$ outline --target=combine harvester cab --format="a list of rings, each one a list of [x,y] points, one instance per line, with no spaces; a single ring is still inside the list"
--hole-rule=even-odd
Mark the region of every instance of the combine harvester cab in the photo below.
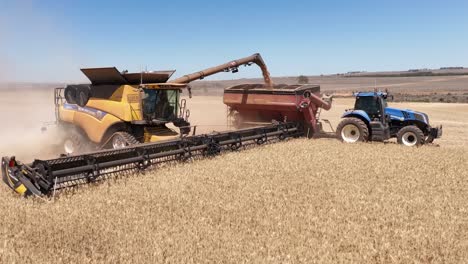
[[[141,141],[118,148],[100,150],[45,160],[36,159],[30,164],[24,164],[11,157],[2,157],[2,178],[10,188],[23,195],[53,195],[56,190],[81,184],[97,182],[110,176],[124,172],[139,172],[166,162],[185,161],[199,156],[206,157],[217,155],[224,151],[237,151],[248,145],[260,145],[270,142],[282,141],[288,138],[320,136],[322,132],[320,118],[320,109],[330,110],[331,106],[331,97],[320,99],[320,87],[316,85],[274,85],[271,81],[267,68],[259,53],[250,56],[184,76],[164,84],[154,84],[154,89],[175,88],[188,88],[187,83],[220,72],[237,72],[240,65],[248,66],[254,63],[261,68],[265,83],[241,85],[228,88],[224,90],[224,102],[230,109],[230,117],[234,120],[235,130],[201,135],[189,135],[182,133],[176,138],[154,142]],[[129,100],[120,100],[115,104],[105,99],[103,103],[91,97],[84,85],[75,89],[76,107],[97,107],[98,103],[113,104],[119,108]],[[140,120],[144,126],[153,125],[149,120]],[[138,120],[133,120],[127,125],[140,125]],[[132,129],[122,131],[118,130],[113,133],[125,132],[131,135]],[[65,119],[63,110],[59,110],[60,119]],[[119,85],[123,90],[129,84]],[[84,100],[82,100],[80,91],[84,91]],[[72,104],[73,98],[69,98],[68,105]],[[66,108],[65,104],[58,103],[62,108]],[[150,87],[151,83],[139,88]],[[89,125],[84,121],[83,126]],[[118,72],[113,70],[116,76]]]

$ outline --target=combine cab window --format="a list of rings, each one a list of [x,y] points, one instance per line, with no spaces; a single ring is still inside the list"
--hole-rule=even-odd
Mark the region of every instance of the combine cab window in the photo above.
[[[178,99],[179,94],[177,90],[162,90],[148,89],[144,89],[145,94],[143,98],[143,110],[144,118],[148,120],[158,119],[157,120],[169,121],[177,117]]]

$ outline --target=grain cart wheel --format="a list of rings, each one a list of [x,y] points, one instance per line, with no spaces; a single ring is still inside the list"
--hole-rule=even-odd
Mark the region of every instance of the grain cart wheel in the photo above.
[[[140,143],[134,136],[129,133],[125,132],[115,132],[111,139],[111,147],[114,149],[118,149],[133,145],[140,144]]]
[[[425,142],[425,137],[423,132],[416,126],[407,126],[400,129],[397,134],[397,142],[406,146],[410,147],[423,145]]]
[[[87,148],[87,144],[86,143],[87,139],[79,133],[73,130],[69,132],[68,132],[63,142],[63,151],[68,155],[73,155],[84,152]]]
[[[369,135],[369,131],[367,125],[363,121],[358,118],[346,118],[342,120],[339,124],[337,128],[337,137],[346,143],[354,143],[359,142],[368,141]]]

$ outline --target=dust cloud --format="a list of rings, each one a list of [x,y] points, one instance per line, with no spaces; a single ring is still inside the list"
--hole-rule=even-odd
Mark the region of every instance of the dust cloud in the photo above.
[[[59,83],[84,80],[79,70],[80,66],[87,58],[81,53],[82,49],[73,39],[73,35],[65,31],[58,22],[62,14],[46,14],[36,7],[36,2],[27,0],[5,2],[0,10],[0,118],[1,122],[0,131],[0,156],[15,156],[20,160],[26,162],[31,161],[35,158],[48,158],[57,156],[54,145],[60,144],[57,130],[52,126],[47,126],[47,124],[55,121],[53,97],[53,87],[48,88],[47,82]],[[41,132],[41,128],[45,126],[49,128],[46,132]]]
[[[197,134],[224,131],[229,129],[227,121],[227,115],[228,113],[226,105],[223,104],[223,98],[220,96],[193,96],[190,100],[187,96],[182,99],[186,99],[187,107],[190,111],[190,115],[189,120],[192,126],[197,126],[196,130]]]
[[[53,90],[49,89],[40,90],[18,89],[14,90],[0,89],[0,119],[2,123],[0,130],[0,156],[16,156],[19,161],[28,162],[36,158],[49,158],[58,155],[54,146],[58,146],[60,144],[57,130],[51,125],[47,131],[42,132],[41,128],[54,121]]]

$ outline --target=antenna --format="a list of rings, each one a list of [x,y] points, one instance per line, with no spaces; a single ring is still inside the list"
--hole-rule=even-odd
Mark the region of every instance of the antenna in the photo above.
[[[140,67],[140,87],[143,83],[143,72],[141,64]]]

